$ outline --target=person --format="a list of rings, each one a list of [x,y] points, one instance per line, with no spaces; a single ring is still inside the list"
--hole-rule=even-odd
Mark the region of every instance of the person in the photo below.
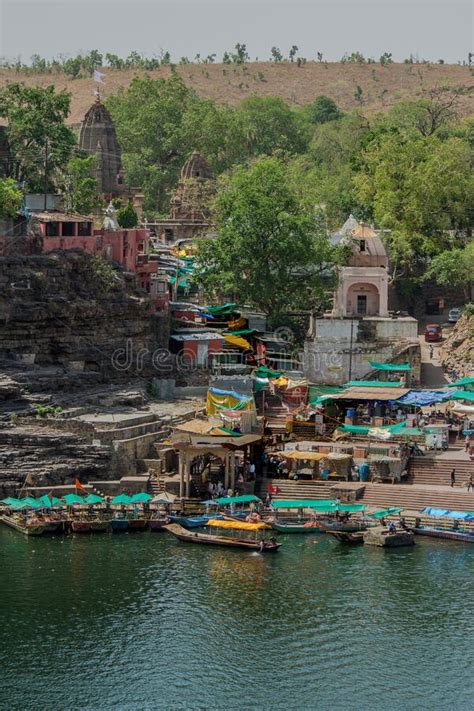
[[[450,475],[451,483],[451,488],[453,488],[455,484],[455,469],[454,467],[451,471]]]
[[[270,508],[271,504],[271,497],[269,492],[267,492],[265,500],[265,506],[266,508]]]
[[[467,483],[467,492],[471,491],[469,490],[474,490],[473,476],[472,472],[469,476]]]
[[[265,544],[262,538],[259,543],[259,548],[260,552],[264,552],[263,551],[265,547]]]
[[[256,468],[254,462],[252,462],[249,464],[248,473],[248,479],[251,481],[255,479]]]
[[[396,526],[394,522],[392,521],[390,521],[388,527],[390,533],[396,533]]]

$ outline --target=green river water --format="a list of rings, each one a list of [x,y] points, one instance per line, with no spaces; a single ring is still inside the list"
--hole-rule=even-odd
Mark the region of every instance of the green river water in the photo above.
[[[42,710],[253,709],[294,709],[388,711],[442,710],[461,711],[474,708],[474,546],[418,539],[415,548],[388,551],[370,547],[345,547],[323,536],[280,536],[284,546],[274,555],[182,544],[163,532],[28,539],[8,529],[0,529],[0,710]]]

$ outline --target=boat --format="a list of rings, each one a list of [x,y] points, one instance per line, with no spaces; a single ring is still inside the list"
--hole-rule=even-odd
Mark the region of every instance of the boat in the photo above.
[[[91,533],[91,526],[90,521],[86,520],[74,520],[74,518],[71,522],[71,528],[74,533]]]
[[[46,532],[47,524],[34,519],[32,520],[26,521],[6,515],[0,516],[0,520],[8,526],[28,536],[36,536],[41,535]]]
[[[128,525],[129,529],[134,531],[143,530],[147,528],[147,524],[148,522],[146,516],[139,516],[135,517],[133,516],[128,516]]]
[[[310,520],[303,523],[276,521],[272,521],[271,524],[272,529],[282,533],[296,533],[307,534],[311,533],[322,534],[326,532],[320,522]]]
[[[270,528],[269,524],[262,521],[256,522],[249,522],[241,520],[230,520],[214,519],[210,519],[207,524],[207,526],[221,528],[236,530],[256,531]]]
[[[373,525],[363,521],[348,521],[344,522],[335,520],[336,521],[332,521],[327,520],[322,523],[323,528],[327,532],[336,532],[353,533],[366,530],[370,527],[373,527]]]
[[[377,526],[367,529],[363,534],[364,544],[390,548],[396,547],[411,546],[415,543],[413,531],[402,529],[391,530],[389,527],[381,526]]]
[[[181,515],[170,514],[169,517],[172,522],[189,529],[193,528],[202,527],[206,525],[211,518],[217,518],[213,515],[187,516],[179,516]]]
[[[268,540],[254,541],[246,539],[193,532],[175,523],[165,525],[165,529],[182,541],[188,543],[194,543],[208,545],[214,545],[238,548],[263,552],[277,551],[281,545],[272,539]]]
[[[90,528],[91,532],[95,533],[100,532],[104,532],[108,531],[110,524],[110,520],[104,519],[90,519]]]
[[[128,529],[129,522],[126,516],[121,513],[117,513],[111,520],[111,525],[112,531],[120,532],[124,531]]]
[[[332,536],[337,540],[342,543],[354,545],[357,544],[364,544],[363,531],[350,532],[336,531],[327,531],[328,534]]]
[[[422,535],[441,539],[474,543],[474,531],[470,532],[425,526],[419,526],[412,529],[416,535]]]
[[[148,525],[151,530],[156,531],[162,531],[166,525],[170,523],[170,518],[165,515],[156,514],[151,517],[148,521]]]

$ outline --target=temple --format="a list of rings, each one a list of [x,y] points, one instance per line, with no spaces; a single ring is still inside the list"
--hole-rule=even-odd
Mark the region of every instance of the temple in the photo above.
[[[97,163],[95,173],[98,184],[98,189],[100,193],[109,197],[117,197],[125,192],[124,179],[121,160],[121,152],[114,125],[108,110],[98,97],[86,113],[82,122],[79,137],[79,148],[89,155],[95,155]]]
[[[209,230],[210,226],[210,219],[209,204],[215,189],[215,183],[213,174],[207,162],[199,152],[195,150],[183,166],[176,191],[171,200],[169,217],[152,223],[147,223],[150,228],[154,229],[157,239],[164,244],[177,244],[188,241]]]
[[[381,237],[371,226],[357,220],[351,215],[339,231],[332,235],[330,240],[333,245],[341,244],[350,247],[347,263],[338,270],[338,285],[334,293],[332,309],[319,318],[312,318],[304,352],[304,373],[312,382],[342,384],[354,378],[371,378],[369,361],[394,361],[408,359],[414,366],[419,360],[419,344],[417,334],[417,321],[406,313],[389,311],[389,259]]]

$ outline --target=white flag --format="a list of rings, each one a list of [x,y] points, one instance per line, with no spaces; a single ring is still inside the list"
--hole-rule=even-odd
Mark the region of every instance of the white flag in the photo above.
[[[103,78],[105,76],[104,73],[99,72],[98,70],[94,69],[93,74],[93,80],[98,83],[104,83]]]

